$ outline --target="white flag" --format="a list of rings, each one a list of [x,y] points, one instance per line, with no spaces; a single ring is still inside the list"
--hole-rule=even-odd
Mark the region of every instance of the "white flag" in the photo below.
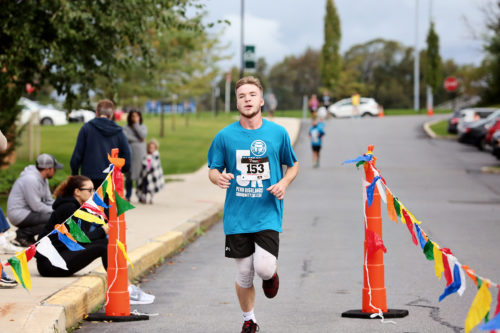
[[[55,248],[48,237],[43,237],[39,242],[36,248],[37,252],[41,254],[47,258],[52,264],[54,266],[61,268],[61,269],[68,270],[66,263],[59,253]]]

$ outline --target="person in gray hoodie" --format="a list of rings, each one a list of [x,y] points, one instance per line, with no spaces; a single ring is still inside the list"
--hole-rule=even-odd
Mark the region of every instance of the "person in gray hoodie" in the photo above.
[[[48,220],[53,210],[52,205],[54,201],[51,194],[48,180],[53,177],[57,169],[62,169],[63,165],[58,162],[51,154],[41,154],[36,161],[36,165],[29,165],[21,172],[20,176],[15,182],[9,194],[7,204],[8,217],[11,224],[17,226],[16,237],[13,242],[18,246],[27,247],[35,242],[35,236],[41,232]]]
[[[95,190],[99,187],[107,176],[103,171],[109,166],[108,156],[113,148],[119,148],[119,157],[126,159],[121,171],[125,173],[129,170],[131,155],[130,148],[126,137],[121,127],[112,120],[115,108],[114,102],[107,100],[101,100],[98,104],[96,110],[96,117],[82,126],[78,135],[76,143],[70,162],[72,175],[76,175],[80,174],[86,176],[92,180]]]

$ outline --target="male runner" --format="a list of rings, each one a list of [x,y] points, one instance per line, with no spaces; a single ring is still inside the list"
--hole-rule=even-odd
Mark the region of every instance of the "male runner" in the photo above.
[[[224,210],[223,223],[226,236],[225,253],[226,257],[235,259],[237,266],[236,291],[243,314],[244,320],[242,332],[256,332],[258,328],[254,313],[255,290],[253,284],[254,272],[263,279],[264,294],[269,298],[276,296],[279,286],[279,280],[277,272],[277,261],[279,246],[279,234],[282,230],[283,200],[287,187],[297,175],[299,166],[287,132],[282,126],[263,119],[261,109],[264,104],[262,85],[258,79],[250,76],[239,80],[236,85],[237,108],[240,113],[240,120],[222,129],[214,138],[208,153],[209,179],[216,185],[223,189],[227,189]],[[288,166],[283,176],[282,165]]]

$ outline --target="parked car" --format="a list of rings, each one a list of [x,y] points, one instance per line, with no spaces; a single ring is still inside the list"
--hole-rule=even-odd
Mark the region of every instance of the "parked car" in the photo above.
[[[95,118],[96,115],[94,111],[93,111],[81,109],[79,110],[74,110],[70,112],[69,117],[69,121],[72,122],[87,122]]]
[[[491,142],[492,149],[492,153],[496,158],[500,160],[500,131],[497,131],[493,134]]]
[[[39,120],[41,125],[65,125],[68,123],[66,113],[63,111],[55,109],[53,106],[47,105],[42,105],[36,102],[23,97],[19,100],[18,104],[22,106],[22,110],[20,115],[19,120],[21,124],[25,124],[29,122],[30,118],[35,112],[39,112]]]
[[[495,108],[464,108],[466,109],[456,110],[451,117],[448,122],[448,127],[447,131],[451,134],[457,134],[458,132],[457,126],[460,119],[463,119],[463,122],[470,122],[474,120],[474,114],[477,113],[480,118],[486,118],[490,114],[496,110]]]
[[[456,134],[460,134],[464,131],[465,127],[474,122],[487,117],[498,109],[492,108],[467,108],[459,111],[459,114],[456,126]]]
[[[333,104],[328,107],[328,112],[334,117],[349,117],[361,115],[362,117],[367,116],[378,116],[379,112],[379,106],[377,102],[372,98],[368,98],[362,97],[360,99],[360,103],[358,107],[357,106],[358,110],[357,114],[355,108],[352,104],[352,99],[350,98],[343,99]]]
[[[466,124],[463,130],[460,130],[458,140],[460,143],[471,144],[475,145],[476,147],[481,148],[481,142],[485,137],[487,133],[489,128],[493,126],[500,117],[500,110],[497,110],[494,112],[484,119],[483,119]]]
[[[482,150],[486,149],[487,146],[492,146],[492,142],[493,136],[497,131],[500,131],[500,118],[496,120],[496,122],[491,127],[487,129],[487,132],[484,138],[481,142],[480,150]]]

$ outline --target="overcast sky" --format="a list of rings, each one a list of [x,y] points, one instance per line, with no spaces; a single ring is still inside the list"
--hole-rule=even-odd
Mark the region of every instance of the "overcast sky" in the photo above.
[[[285,56],[302,54],[308,46],[319,50],[323,43],[323,22],[326,9],[326,0],[245,0],[244,38],[246,44],[256,45],[256,57],[264,57],[270,66],[281,61]],[[419,18],[418,41],[420,50],[426,47],[425,41],[429,26],[430,0],[334,0],[340,17],[342,34],[341,45],[342,53],[354,45],[377,38],[381,38],[398,41],[407,46],[413,46],[415,42],[415,29],[416,1],[419,3]],[[484,15],[481,9],[494,0],[434,0],[432,6],[432,14],[440,41],[441,56],[446,59],[450,58],[459,64],[472,63],[479,63],[483,56],[481,41],[473,38],[473,30],[477,33],[484,31]],[[224,19],[231,21],[231,25],[226,27],[221,40],[231,45],[227,52],[233,55],[232,59],[221,64],[224,70],[240,63],[240,0],[201,0],[206,6],[209,21]]]

